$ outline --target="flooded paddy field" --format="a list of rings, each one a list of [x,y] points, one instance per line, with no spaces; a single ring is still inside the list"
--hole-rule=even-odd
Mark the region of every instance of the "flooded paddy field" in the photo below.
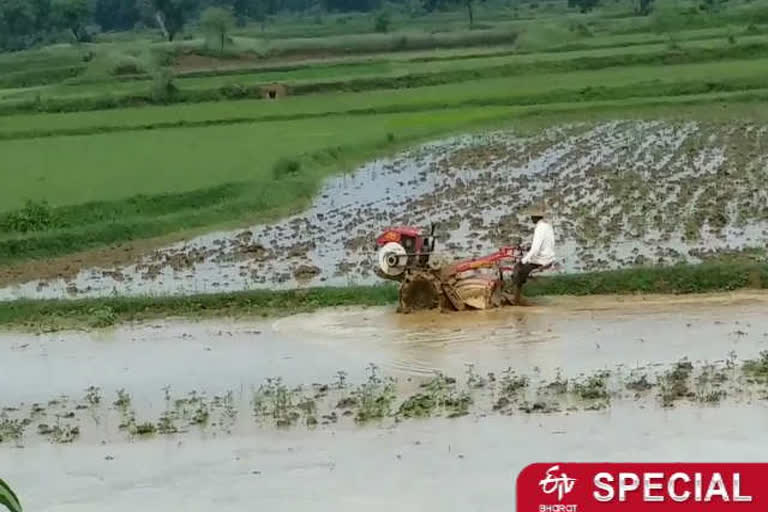
[[[490,511],[515,510],[515,477],[531,461],[559,461],[564,460],[619,461],[764,462],[768,435],[764,427],[768,413],[762,405],[749,408],[722,406],[705,409],[682,407],[674,410],[620,409],[586,415],[557,415],[475,418],[468,417],[442,422],[412,422],[391,430],[361,430],[342,435],[324,431],[243,438],[221,438],[209,441],[160,439],[138,443],[125,442],[111,445],[41,445],[2,454],[22,492],[26,491],[29,509],[50,512],[84,512],[152,510],[174,510],[239,512],[243,510],[310,511],[383,511],[464,510]]]
[[[30,510],[54,511],[190,509],[242,510],[247,508],[286,510],[423,510],[429,508],[488,510],[514,508],[514,478],[529,462],[555,460],[764,460],[765,425],[768,420],[768,293],[741,292],[691,297],[559,298],[529,309],[445,315],[433,313],[399,316],[389,308],[337,309],[267,321],[211,320],[190,323],[174,320],[94,331],[41,334],[4,333],[0,339],[0,466]]]
[[[546,200],[552,213],[563,271],[574,272],[659,263],[696,262],[720,253],[759,248],[757,257],[765,257],[763,240],[768,227],[765,150],[768,127],[745,123],[713,123],[650,121],[617,121],[556,126],[528,136],[508,131],[464,136],[428,144],[398,156],[369,163],[349,174],[329,180],[306,211],[272,224],[208,234],[149,253],[132,265],[90,268],[87,262],[35,269],[35,274],[51,277],[34,280],[27,274],[5,276],[1,299],[160,295],[374,283],[373,265],[374,239],[387,225],[439,225],[440,250],[450,257],[473,257],[530,236],[531,228],[521,211],[530,204]]]

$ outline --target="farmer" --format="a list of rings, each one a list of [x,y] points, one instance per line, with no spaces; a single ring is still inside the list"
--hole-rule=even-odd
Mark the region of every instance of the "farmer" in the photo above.
[[[545,219],[545,213],[543,208],[536,208],[529,211],[531,221],[535,226],[532,243],[530,249],[518,264],[515,270],[514,281],[515,286],[514,299],[514,305],[526,306],[530,305],[522,296],[522,289],[532,271],[539,269],[545,268],[553,264],[555,260],[554,243],[554,234],[552,224]]]

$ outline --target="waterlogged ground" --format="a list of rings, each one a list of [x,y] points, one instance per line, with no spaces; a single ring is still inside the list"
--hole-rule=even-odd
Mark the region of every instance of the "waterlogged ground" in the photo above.
[[[489,252],[532,234],[521,210],[530,204],[546,200],[552,212],[564,271],[594,270],[657,262],[699,261],[718,252],[763,247],[768,225],[767,153],[768,127],[743,123],[715,124],[638,121],[617,121],[598,124],[577,124],[551,128],[529,137],[506,132],[461,137],[430,144],[390,159],[372,162],[347,175],[329,180],[308,210],[272,225],[260,225],[234,231],[212,233],[152,253],[138,263],[119,268],[61,269],[60,278],[23,282],[0,290],[0,298],[204,293],[261,288],[376,283],[372,270],[375,237],[388,225],[429,225],[430,221],[440,222],[441,250],[451,257],[468,257]]]
[[[536,460],[761,460],[768,455],[764,425],[768,418],[768,330],[768,294],[744,293],[673,298],[663,297],[556,299],[531,309],[445,315],[433,314],[400,316],[385,308],[333,310],[270,321],[162,322],[98,331],[34,335],[7,333],[0,337],[0,473],[16,487],[29,510],[60,511],[143,510],[231,510],[258,509],[293,510],[417,510],[431,509],[495,511],[514,507],[514,479],[519,469]]]

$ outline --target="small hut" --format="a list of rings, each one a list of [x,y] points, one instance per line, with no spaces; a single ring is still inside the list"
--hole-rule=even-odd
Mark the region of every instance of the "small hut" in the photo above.
[[[278,99],[287,96],[287,89],[285,85],[281,84],[269,84],[271,85],[262,86],[261,91],[264,99]]]

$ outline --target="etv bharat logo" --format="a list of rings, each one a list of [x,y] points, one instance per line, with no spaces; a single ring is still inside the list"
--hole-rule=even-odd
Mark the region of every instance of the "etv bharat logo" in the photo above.
[[[575,485],[576,479],[570,478],[563,472],[558,476],[552,474],[560,469],[558,464],[549,468],[546,472],[545,478],[539,481],[539,485],[545,494],[552,494],[557,492],[558,497],[558,501],[562,501],[563,497],[572,491]]]
[[[10,487],[0,478],[0,506],[4,506],[11,512],[22,512],[22,508],[20,503],[17,497]]]

